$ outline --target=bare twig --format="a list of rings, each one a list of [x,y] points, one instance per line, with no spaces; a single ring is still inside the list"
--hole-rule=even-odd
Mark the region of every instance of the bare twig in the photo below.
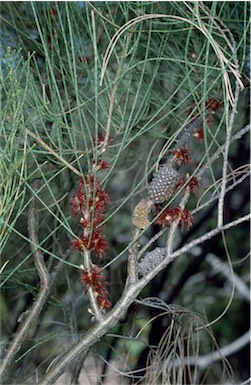
[[[110,101],[108,114],[106,126],[105,137],[103,142],[100,148],[99,149],[99,154],[101,154],[106,151],[106,150],[110,136],[111,125],[113,109],[114,109],[115,97],[118,85],[118,80],[121,70],[121,61],[127,56],[127,52],[128,48],[126,44],[124,47],[123,54],[121,60],[118,61],[118,64],[115,76],[114,83],[111,93],[110,97]]]
[[[33,196],[29,207],[28,220],[28,226],[31,250],[32,250],[34,258],[34,262],[40,281],[40,287],[36,298],[30,310],[25,313],[21,323],[12,342],[9,345],[5,353],[0,365],[0,382],[2,382],[7,371],[8,370],[27,335],[37,319],[47,299],[49,292],[50,278],[42,254],[38,248],[39,242],[37,236],[36,230],[35,207],[35,197]]]

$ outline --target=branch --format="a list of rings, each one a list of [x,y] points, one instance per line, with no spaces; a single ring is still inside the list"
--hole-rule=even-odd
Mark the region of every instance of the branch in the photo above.
[[[115,325],[121,318],[143,289],[163,268],[180,255],[188,251],[197,244],[200,244],[221,232],[236,226],[241,223],[250,219],[251,215],[246,215],[221,227],[218,227],[210,231],[176,251],[170,257],[166,258],[148,274],[131,286],[126,285],[124,290],[120,299],[111,311],[105,315],[102,323],[96,324],[84,335],[80,341],[73,345],[47,373],[37,385],[46,385],[53,384],[63,373],[68,366],[73,363],[76,358],[84,351],[91,347]]]
[[[227,280],[231,280],[232,276],[231,277],[231,272],[229,266],[225,263],[224,263],[217,257],[213,254],[209,253],[206,258],[207,262],[212,266],[214,272],[217,273],[221,273]],[[235,287],[236,289],[243,298],[249,302],[250,302],[250,295],[248,287],[247,287],[243,281],[238,275],[234,273],[233,275]]]
[[[38,294],[31,309],[21,315],[23,320],[18,329],[14,338],[11,342],[6,350],[0,366],[0,384],[3,380],[6,372],[12,363],[15,357],[31,328],[34,324],[38,317],[47,299],[49,293],[49,289],[50,281],[48,272],[41,252],[38,248],[39,243],[36,232],[35,205],[35,197],[33,196],[29,207],[28,218],[28,229],[31,249],[33,253],[34,258],[34,262],[40,281],[40,286]]]

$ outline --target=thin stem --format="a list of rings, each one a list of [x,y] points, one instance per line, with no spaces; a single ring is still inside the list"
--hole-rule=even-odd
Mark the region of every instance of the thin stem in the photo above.
[[[165,260],[166,258],[167,260],[171,257],[173,250],[174,239],[176,230],[180,221],[180,214],[178,218],[175,220],[171,226],[168,236],[166,246]],[[191,188],[187,187],[184,195],[179,205],[181,212],[185,209],[185,206],[189,198],[190,194],[190,189]]]
[[[95,293],[92,287],[88,286],[88,289],[87,289],[91,307],[92,311],[92,313],[96,319],[97,321],[102,322],[103,320],[103,316],[98,306],[96,298]],[[91,269],[91,262],[90,251],[89,251],[85,249],[84,254],[85,266],[89,272]]]
[[[67,167],[69,169],[79,176],[82,176],[82,173],[80,172],[73,166],[63,158],[51,148],[39,137],[37,136],[32,132],[28,129],[26,129],[27,134],[30,136],[40,145],[51,154]]]
[[[235,115],[237,111],[237,106],[240,90],[240,86],[238,82],[236,80],[236,86],[234,102],[229,121],[226,132],[226,136],[224,149],[223,154],[222,180],[222,183],[219,197],[218,208],[218,225],[220,228],[223,224],[224,218],[223,219],[224,204],[224,200],[226,192],[227,177],[228,161],[229,150],[231,142],[231,137],[234,121]]]
[[[115,95],[117,90],[118,84],[118,80],[121,70],[121,61],[123,59],[127,56],[127,45],[125,45],[122,57],[123,58],[119,60],[115,76],[114,83],[111,94],[108,114],[106,128],[104,141],[100,149],[99,148],[99,153],[101,154],[106,151],[110,136],[111,125],[112,119],[112,115],[114,107],[115,99]]]

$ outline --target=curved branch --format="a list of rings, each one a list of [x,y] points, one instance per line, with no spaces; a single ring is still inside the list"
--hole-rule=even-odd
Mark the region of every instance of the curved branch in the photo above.
[[[0,365],[0,383],[2,383],[8,369],[12,363],[15,357],[31,328],[34,324],[38,317],[47,299],[49,292],[50,281],[48,272],[41,252],[38,248],[39,243],[36,232],[35,203],[35,197],[33,196],[29,207],[28,218],[28,229],[31,249],[33,253],[34,259],[34,263],[39,276],[40,282],[40,286],[38,294],[31,309],[26,312],[19,317],[19,319],[23,319],[18,329],[14,338],[11,342],[6,350],[3,358]]]

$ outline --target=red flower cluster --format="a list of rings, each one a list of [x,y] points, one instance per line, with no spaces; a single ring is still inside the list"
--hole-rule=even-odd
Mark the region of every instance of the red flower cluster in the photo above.
[[[102,225],[105,219],[104,208],[110,203],[110,199],[108,195],[103,189],[99,181],[96,176],[96,171],[103,170],[110,168],[110,164],[103,160],[99,159],[92,162],[92,172],[85,176],[80,178],[78,184],[77,189],[70,202],[71,212],[72,216],[74,217],[78,215],[80,216],[79,224],[83,230],[82,234],[71,242],[71,247],[76,250],[82,252],[87,251],[94,251],[99,257],[103,256],[108,246],[105,236],[102,231]],[[81,281],[93,289],[96,296],[96,300],[99,307],[103,309],[108,309],[111,307],[111,303],[108,298],[108,292],[106,288],[107,284],[100,268],[93,264],[91,269],[85,269],[81,276]],[[99,135],[96,142],[97,145],[101,144],[104,139],[103,136]]]
[[[77,190],[70,202],[72,216],[81,215],[80,224],[84,230],[84,234],[71,242],[72,247],[77,250],[82,251],[85,249],[95,251],[99,256],[103,255],[107,247],[107,243],[105,237],[100,228],[96,228],[104,221],[105,217],[103,211],[106,205],[110,203],[110,199],[108,195],[102,188],[99,181],[95,178],[93,174],[89,174],[84,178],[80,178]]]
[[[104,253],[107,248],[108,244],[102,231],[98,229],[95,229],[85,236],[84,235],[79,237],[71,242],[71,245],[73,249],[83,252],[86,249],[91,251],[95,251],[100,257],[103,256]]]
[[[199,189],[199,183],[197,177],[193,176],[188,183],[189,188],[191,193],[197,194]],[[177,191],[178,190],[183,186],[185,185],[187,181],[187,177],[185,177],[180,179],[176,186]]]
[[[78,187],[76,192],[71,200],[71,211],[73,216],[79,214],[84,216],[86,210],[90,211],[95,210],[102,211],[107,204],[110,203],[110,199],[108,195],[102,188],[99,181],[95,177],[93,174],[88,174],[83,180],[82,176],[79,181]]]
[[[94,265],[93,265],[91,269],[92,270],[89,270],[85,269],[82,274],[81,277],[81,281],[87,285],[92,288],[95,293],[98,305],[103,309],[108,309],[111,307],[111,303],[108,298],[108,292],[106,288],[107,284],[105,277],[98,266]]]
[[[191,159],[189,156],[188,150],[185,148],[179,148],[181,149],[173,150],[172,153],[176,158],[180,160],[185,164],[191,163],[192,160]]]
[[[71,242],[73,249],[81,251],[85,249],[95,251],[99,256],[103,255],[107,247],[107,243],[105,237],[100,228],[96,228],[104,221],[105,217],[103,211],[106,206],[110,201],[109,196],[102,188],[99,181],[95,178],[93,174],[88,174],[84,179],[80,178],[77,190],[70,202],[72,216],[81,215],[80,224],[84,230],[84,234]]]
[[[168,208],[157,218],[155,223],[158,224],[162,225],[164,227],[168,225],[178,219],[179,219],[179,224],[182,224],[181,225],[182,231],[186,223],[188,229],[192,228],[192,223],[193,217],[190,211],[186,208],[182,209],[180,207],[176,207],[174,208]]]

